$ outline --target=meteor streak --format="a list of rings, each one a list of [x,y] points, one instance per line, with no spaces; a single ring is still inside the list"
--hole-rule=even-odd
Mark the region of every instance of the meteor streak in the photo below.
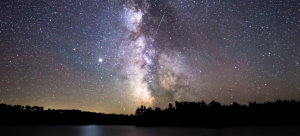
[[[161,17],[163,18],[161,19],[157,29],[156,32],[156,34],[154,35],[156,35],[160,26],[165,14]]]

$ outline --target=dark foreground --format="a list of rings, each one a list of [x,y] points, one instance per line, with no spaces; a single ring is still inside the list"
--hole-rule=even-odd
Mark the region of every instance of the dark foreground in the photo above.
[[[0,125],[77,125],[121,125],[144,126],[170,126],[177,127],[175,126],[186,127],[217,127],[240,126],[296,126],[300,124],[300,102],[292,100],[290,101],[284,101],[278,100],[274,102],[267,102],[262,104],[254,102],[254,103],[249,102],[248,106],[235,103],[231,105],[221,105],[220,103],[213,101],[207,105],[205,102],[175,102],[175,106],[169,104],[168,108],[161,110],[160,108],[156,108],[153,110],[144,106],[137,108],[135,115],[122,115],[87,112],[76,110],[44,110],[43,107],[33,106],[34,107],[28,106],[24,107],[19,105],[12,106],[10,105],[0,104],[0,116],[1,118]]]
[[[92,125],[94,126],[0,126],[0,135],[3,136],[188,136],[215,136],[251,136],[255,135],[266,136],[300,136],[300,126],[270,126],[248,127],[230,127],[218,128],[188,127],[145,127],[123,126],[98,126]]]

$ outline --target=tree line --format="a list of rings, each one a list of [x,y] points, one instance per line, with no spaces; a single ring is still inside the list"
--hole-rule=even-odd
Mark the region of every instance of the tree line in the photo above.
[[[213,100],[209,104],[203,101],[199,102],[180,102],[176,101],[174,106],[171,102],[165,109],[146,107],[142,105],[136,109],[135,115],[139,120],[143,120],[143,122],[136,122],[142,126],[243,126],[272,125],[300,125],[300,102],[293,100],[279,100],[281,99],[271,102],[257,103],[256,101],[247,103],[249,105],[242,105],[236,102],[229,105],[224,105],[220,103]]]
[[[181,102],[175,101],[175,106],[171,103],[168,104],[167,108],[163,109],[156,107],[157,108],[153,109],[150,107],[147,108],[143,105],[142,105],[136,109],[135,115],[139,116],[142,115],[146,115],[157,114],[165,112],[168,112],[168,114],[175,114],[179,112],[185,113],[200,112],[205,112],[205,110],[209,111],[210,110],[222,110],[220,109],[227,110],[246,110],[244,109],[253,110],[257,110],[261,108],[264,109],[268,110],[275,109],[295,109],[300,108],[300,103],[298,99],[298,101],[292,100],[282,100],[278,99],[278,100],[272,102],[268,101],[263,103],[257,103],[256,101],[248,103],[248,107],[247,105],[242,105],[236,102],[231,103],[233,104],[227,105],[222,105],[221,103],[217,102],[214,99],[212,102],[208,103],[202,100],[201,102]]]
[[[135,110],[135,115],[111,114],[99,113],[82,111],[74,109],[70,110],[62,109],[48,109],[46,110],[42,107],[25,105],[27,106],[17,105],[12,105],[0,104],[0,116],[1,118],[0,125],[85,125],[89,124],[100,125],[124,125],[147,126],[193,126],[212,127],[235,126],[248,126],[271,125],[300,125],[300,102],[293,100],[278,100],[271,102],[258,103],[256,102],[249,102],[248,105],[242,105],[236,102],[229,105],[224,105],[214,100],[208,103],[203,101],[197,102],[177,102],[168,104],[166,108],[162,109],[158,107],[153,108],[142,105]]]
[[[35,106],[31,106],[27,105],[26,106],[18,105],[12,105],[14,106],[10,105],[7,105],[2,103],[1,105],[0,103],[0,109],[2,112],[7,111],[43,111],[44,109],[44,107]]]

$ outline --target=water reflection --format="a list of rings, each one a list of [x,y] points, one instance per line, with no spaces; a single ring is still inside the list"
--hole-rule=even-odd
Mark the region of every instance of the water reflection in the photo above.
[[[99,126],[91,125],[89,126],[0,126],[0,136],[183,136],[187,135],[192,136],[199,136],[197,135],[206,136],[237,136],[241,135],[246,136],[259,135],[270,136],[293,135],[300,135],[300,126],[275,127],[237,127],[215,128],[192,128],[170,127],[146,127],[124,126]]]
[[[99,127],[96,126],[96,125],[93,125],[89,126],[84,126],[78,127],[78,128],[80,132],[79,131],[80,135],[81,136],[97,136],[101,134],[100,132],[101,132],[99,128]]]

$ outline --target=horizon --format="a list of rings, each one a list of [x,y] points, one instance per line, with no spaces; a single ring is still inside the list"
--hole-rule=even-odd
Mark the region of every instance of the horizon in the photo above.
[[[176,101],[174,102],[175,105],[173,105],[173,103],[168,103],[171,104],[176,107],[176,102],[181,103],[199,103],[203,102],[207,105],[205,106],[210,106],[210,103],[213,102],[219,103],[222,106],[231,106],[235,103],[241,106],[245,106],[249,107],[249,103],[256,104],[263,104],[263,105],[269,102],[290,102],[294,101],[299,103],[300,101],[300,100],[293,100],[295,99],[285,100],[277,99],[277,100],[261,102],[253,101],[252,102],[250,101],[246,104],[242,104],[237,102],[233,102],[229,104],[223,104],[217,101],[213,100],[212,101],[207,103],[204,101],[179,101],[181,102]],[[46,107],[34,105],[19,105],[21,106],[28,106],[32,107],[36,106],[38,107],[42,107],[44,108],[43,111],[54,110],[74,110],[82,112],[98,113],[105,114],[111,114],[122,115],[126,115],[130,116],[131,115],[135,115],[135,113],[124,114],[120,113],[106,113],[102,112],[86,111],[78,109],[53,109]],[[4,103],[0,103],[0,105],[2,104],[14,107],[15,106],[16,106],[19,104],[13,105]],[[160,107],[155,107],[156,108],[162,109],[164,110],[168,109],[169,105],[167,105],[166,104],[165,109]],[[151,108],[153,111],[154,107],[147,107],[145,106],[146,108],[146,109]],[[136,109],[140,108],[141,107],[137,107]],[[140,105],[143,106],[144,106],[144,105]]]
[[[223,1],[215,0],[205,1],[183,0],[158,0],[154,1],[138,0],[116,0],[98,1],[82,0],[66,1],[54,0],[52,1],[0,1],[0,99],[0,103],[7,103],[13,105],[37,105],[53,109],[79,109],[83,111],[123,114],[132,114],[141,104],[150,107],[163,107],[176,101],[210,101],[214,100],[224,104],[235,102],[246,104],[250,101],[265,102],[279,99],[286,100],[300,100],[300,18],[299,1],[295,0],[275,1]]]

